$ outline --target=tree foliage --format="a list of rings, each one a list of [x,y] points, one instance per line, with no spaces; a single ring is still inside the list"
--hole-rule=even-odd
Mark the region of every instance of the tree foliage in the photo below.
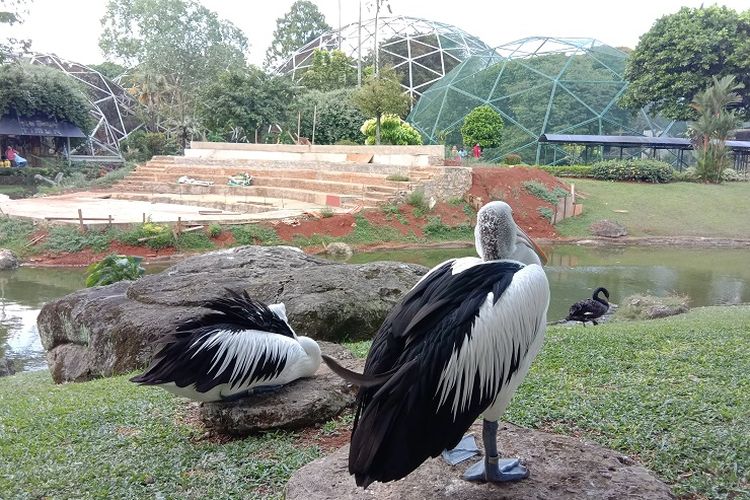
[[[3,36],[6,27],[23,23],[23,16],[26,12],[27,0],[2,0],[0,3],[0,63],[4,62],[7,55],[16,52],[23,52],[28,49],[29,44],[29,40],[19,40],[12,37]]]
[[[276,28],[273,34],[273,40],[266,52],[265,63],[266,68],[275,69],[281,64],[293,53],[307,42],[332,29],[327,23],[324,16],[313,2],[306,0],[297,0],[292,5],[287,13],[276,21]]]
[[[357,86],[357,72],[354,61],[345,55],[342,51],[336,50],[331,51],[316,49],[313,54],[312,66],[304,73],[301,79],[301,83],[305,88],[326,91]]]
[[[500,114],[488,105],[483,105],[475,108],[469,113],[465,117],[461,130],[463,143],[469,147],[478,143],[482,148],[495,148],[500,147],[504,123]]]
[[[196,98],[204,87],[211,83],[228,68],[244,68],[247,41],[242,31],[229,22],[223,20],[195,0],[109,0],[105,15],[102,19],[103,31],[98,42],[105,56],[135,69],[130,77],[131,93],[146,106],[145,120],[152,130],[164,127],[185,146],[186,142],[201,131],[202,127],[197,116],[198,105]]]
[[[728,110],[729,106],[740,102],[741,98],[735,91],[740,88],[733,76],[726,76],[721,79],[713,78],[713,85],[695,95],[691,105],[698,115],[697,119],[690,123],[690,131],[694,146],[694,153],[697,160],[697,175],[700,179],[710,182],[721,182],[723,169],[731,167],[729,152],[725,143],[732,131],[740,125],[741,121],[734,110]]]
[[[126,67],[116,63],[105,61],[104,63],[88,65],[88,67],[100,73],[107,78],[114,80],[116,78],[124,74],[129,70]]]
[[[386,113],[398,115],[400,117],[404,116],[408,111],[411,99],[403,91],[395,71],[389,68],[383,68],[378,75],[369,75],[364,83],[352,96],[352,102],[364,115],[376,118],[376,144],[380,144],[381,117]]]
[[[744,90],[740,93],[742,100],[740,108],[746,116],[750,113],[750,10],[740,14],[726,7],[713,6],[702,8],[682,8],[677,13],[660,18],[647,33],[643,35],[628,62],[625,77],[630,84],[620,103],[631,109],[637,109],[651,104],[653,112],[659,112],[672,119],[686,120],[695,116],[690,104],[696,94],[710,85],[714,76],[719,78],[733,74],[740,83],[745,83]]]
[[[166,76],[171,76],[175,81],[198,82],[210,79],[229,66],[244,65],[247,40],[242,31],[230,22],[219,19],[216,13],[204,7],[195,0],[109,0],[106,13],[102,19],[103,31],[98,42],[105,55],[123,62],[129,67],[144,66],[158,70]]]
[[[14,110],[20,115],[28,116],[39,114],[56,119],[70,122],[77,126],[84,132],[88,132],[92,126],[92,121],[89,115],[90,107],[87,97],[74,79],[70,78],[62,72],[45,66],[32,65],[23,63],[12,63],[3,66],[0,81],[0,117],[10,110]]]
[[[381,121],[381,143],[395,145],[419,145],[423,144],[422,138],[418,131],[408,123],[402,120],[399,116],[391,114],[383,114]],[[370,145],[376,144],[376,120],[372,118],[364,122],[360,130],[366,137],[365,144]]]
[[[246,70],[225,72],[215,82],[207,87],[201,98],[200,112],[204,125],[212,132],[234,142],[250,142],[259,141],[264,129],[271,125],[288,122],[291,111],[296,98],[297,90],[294,84],[288,77],[268,75],[256,67],[251,67]]]
[[[359,131],[360,126],[366,118],[352,103],[353,89],[341,89],[325,92],[314,90],[310,91],[300,96],[297,103],[296,110],[300,112],[300,136],[312,138],[312,131],[313,115],[316,115],[315,144],[334,144],[341,141],[361,142],[361,137]],[[297,131],[297,114],[293,113],[288,129]]]

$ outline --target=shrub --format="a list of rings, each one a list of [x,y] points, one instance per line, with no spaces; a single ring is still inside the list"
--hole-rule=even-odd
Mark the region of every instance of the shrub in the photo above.
[[[171,230],[167,226],[155,224],[150,222],[147,222],[118,236],[118,240],[125,244],[136,246],[146,246],[153,249],[158,249],[167,248],[175,245],[174,237]],[[144,238],[149,238],[143,241],[138,241]]]
[[[571,166],[540,166],[539,168],[557,177],[587,178],[592,177],[592,167],[583,165],[575,165]]]
[[[630,181],[656,183],[666,183],[673,180],[673,171],[670,165],[661,161],[649,159],[628,159],[626,160],[609,160],[595,163],[591,168],[592,177],[597,179],[623,181]]]
[[[109,285],[124,280],[135,280],[141,277],[145,272],[144,268],[140,265],[142,259],[138,257],[119,255],[109,255],[100,261],[89,266],[87,270],[86,287],[100,286]]]
[[[478,143],[483,149],[492,148],[498,148],[501,144],[501,140],[504,123],[500,114],[491,105],[484,105],[475,108],[465,116],[461,131],[463,142],[469,148]]]
[[[506,165],[517,165],[522,163],[522,158],[520,155],[513,153],[504,156],[503,161]]]
[[[726,168],[722,171],[721,178],[722,181],[740,181],[744,179],[739,175],[737,171],[731,168]]]
[[[125,158],[132,161],[141,162],[149,160],[156,155],[172,155],[179,154],[180,150],[179,145],[173,140],[163,133],[159,132],[147,132],[143,130],[139,130],[130,134],[126,140],[121,144],[121,149]]]
[[[556,187],[551,190],[549,190],[541,183],[537,181],[524,181],[523,186],[529,193],[538,198],[553,204],[556,204],[560,198],[564,198],[568,194],[567,191],[559,187]]]
[[[697,172],[695,167],[689,167],[682,171],[673,171],[673,180],[677,181],[686,182],[696,182],[698,179]]]
[[[270,245],[278,243],[280,240],[275,230],[271,228],[258,224],[245,224],[247,225],[233,226],[230,229],[236,242],[240,245]]]
[[[420,217],[429,210],[429,208],[423,192],[424,191],[418,190],[410,193],[407,198],[407,204],[411,205],[414,209],[414,216]]]
[[[216,238],[221,235],[222,231],[222,228],[220,224],[219,224],[213,223],[215,224],[210,224],[207,231],[210,238]]]
[[[328,207],[325,207],[320,210],[320,214],[322,218],[328,218],[333,217],[334,213],[332,209]]]
[[[440,217],[429,217],[427,223],[423,229],[424,234],[427,238],[435,240],[463,240],[470,239],[473,235],[473,227],[469,224],[460,224],[456,226],[450,226],[443,223]]]
[[[90,230],[81,234],[76,226],[68,225],[64,226],[55,226],[51,227],[44,247],[53,252],[69,253],[81,251],[85,248],[90,248],[97,252],[105,251],[114,237],[109,230],[102,231]]]
[[[390,114],[383,114],[381,118],[381,144],[404,145],[422,145],[423,141],[421,136],[417,130],[410,124],[402,120],[398,115]],[[376,141],[376,120],[372,118],[365,121],[360,130],[366,137],[365,144],[370,145],[374,145]]]
[[[541,215],[549,221],[552,222],[552,219],[554,214],[553,210],[547,207],[540,207],[537,209],[540,214]]]

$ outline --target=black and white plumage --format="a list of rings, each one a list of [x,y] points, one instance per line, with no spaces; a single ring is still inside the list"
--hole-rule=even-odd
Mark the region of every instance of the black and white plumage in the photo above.
[[[566,320],[571,321],[582,321],[584,326],[587,321],[591,321],[595,325],[599,324],[596,320],[605,314],[609,309],[609,293],[606,288],[600,287],[595,290],[590,299],[585,299],[577,302],[570,307]],[[606,299],[599,296],[600,292],[604,294]]]
[[[349,469],[360,486],[366,487],[374,481],[387,482],[405,477],[427,459],[455,447],[474,420],[484,413],[485,425],[484,440],[488,458],[482,464],[481,478],[496,481],[512,479],[497,467],[496,437],[497,421],[506,408],[542,344],[549,300],[549,288],[546,276],[536,256],[532,258],[517,247],[523,245],[533,250],[534,246],[513,221],[510,206],[501,202],[492,202],[479,211],[476,231],[477,251],[483,258],[454,259],[435,266],[389,314],[376,335],[367,358],[363,375],[378,381],[360,388],[349,456]],[[506,470],[513,470],[515,479],[525,476],[517,461]],[[511,255],[520,255],[537,262],[524,263],[506,258]]]
[[[201,317],[189,320],[179,326],[174,333],[163,340],[163,345],[146,371],[130,381],[145,385],[155,385],[175,394],[199,401],[215,401],[238,398],[250,393],[280,386],[302,377],[310,376],[316,372],[321,362],[321,353],[318,344],[310,338],[296,335],[288,323],[284,304],[266,305],[249,297],[246,291],[240,294],[228,290],[229,296],[204,304],[212,312]]]

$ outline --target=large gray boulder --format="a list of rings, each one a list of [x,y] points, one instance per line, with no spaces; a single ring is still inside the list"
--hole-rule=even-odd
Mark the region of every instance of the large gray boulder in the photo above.
[[[18,259],[12,251],[8,249],[0,249],[0,270],[16,269],[19,265]]]
[[[48,352],[48,363],[55,382],[79,381],[129,372],[147,365],[153,353],[154,342],[173,330],[180,321],[207,312],[201,306],[205,301],[226,295],[226,289],[247,290],[250,295],[268,303],[285,302],[291,325],[297,333],[321,340],[366,339],[375,333],[388,312],[427,270],[422,266],[389,262],[352,265],[333,262],[307,255],[296,248],[245,246],[188,258],[158,274],[146,276],[134,282],[120,282],[112,285],[81,290],[45,305],[39,315],[37,322],[43,346]]]
[[[318,371],[311,377],[296,380],[272,393],[255,395],[233,402],[218,402],[202,403],[199,414],[206,427],[217,433],[243,436],[248,434],[277,429],[299,429],[325,422],[338,415],[344,410],[354,405],[357,389],[333,373],[326,365],[322,364]],[[363,370],[364,360],[354,358],[351,352],[339,345],[326,342],[319,342],[322,352],[340,361],[343,366],[359,372]]]
[[[652,473],[632,460],[613,451],[578,439],[504,424],[498,435],[498,446],[502,456],[522,458],[530,470],[530,477],[522,481],[502,484],[470,483],[461,478],[464,471],[481,457],[476,457],[453,467],[439,458],[428,460],[403,480],[387,483],[374,483],[365,490],[357,487],[347,468],[348,444],[329,456],[316,460],[296,471],[287,484],[285,498],[289,500],[321,500],[328,499],[349,500],[366,499],[393,500],[399,499],[426,500],[553,499],[568,500],[591,499],[636,499],[665,500],[674,498],[669,488]],[[482,431],[480,424],[475,424],[472,429],[480,448]]]
[[[6,359],[1,353],[0,356],[0,377],[12,375],[15,373],[13,367]]]

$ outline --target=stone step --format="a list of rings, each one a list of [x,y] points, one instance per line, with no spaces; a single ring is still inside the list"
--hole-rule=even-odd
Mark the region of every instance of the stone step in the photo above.
[[[139,167],[130,175],[139,178],[146,175],[159,176],[170,176],[178,178],[184,175],[203,180],[211,180],[215,182],[224,181],[229,177],[246,172],[254,177],[266,177],[327,180],[360,184],[374,184],[387,185],[396,187],[407,182],[424,180],[432,177],[432,173],[414,172],[405,172],[401,175],[408,177],[409,181],[395,181],[386,179],[390,174],[335,171],[316,169],[276,169],[245,167],[223,167],[174,165],[162,168],[146,167]]]
[[[113,186],[113,192],[133,192],[148,193],[154,196],[159,195],[163,196],[172,195],[221,196],[241,198],[246,197],[256,197],[272,199],[287,199],[322,205],[331,204],[337,206],[332,200],[339,200],[354,201],[363,206],[375,206],[380,203],[387,202],[391,196],[387,194],[378,192],[361,194],[360,193],[321,192],[303,189],[268,186],[251,186],[243,187],[186,185],[154,182],[150,183],[130,182],[125,180]]]

